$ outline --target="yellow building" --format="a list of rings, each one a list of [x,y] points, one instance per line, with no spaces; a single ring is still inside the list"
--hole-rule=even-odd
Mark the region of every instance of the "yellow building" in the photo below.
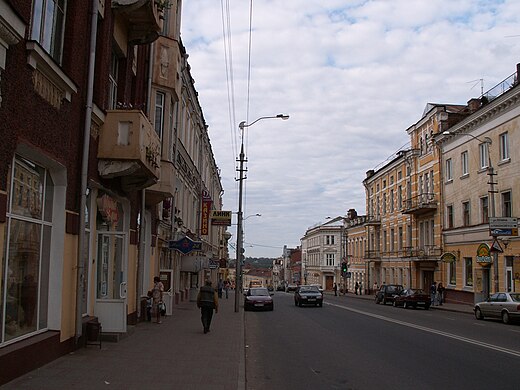
[[[442,153],[444,227],[443,231],[445,255],[441,270],[448,289],[447,299],[471,303],[485,299],[489,294],[498,291],[520,291],[520,242],[515,229],[507,229],[507,224],[520,214],[520,203],[516,200],[520,195],[520,161],[515,153],[520,147],[520,92],[517,72],[486,93],[479,99],[470,102],[474,112],[469,117],[448,129],[437,137],[437,142]],[[490,219],[494,217],[504,218],[506,229],[494,230],[497,240],[496,244],[503,252],[488,253],[493,241]]]

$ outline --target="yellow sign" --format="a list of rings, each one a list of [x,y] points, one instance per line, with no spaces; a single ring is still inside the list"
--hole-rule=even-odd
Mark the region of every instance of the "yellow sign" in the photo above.
[[[212,210],[211,215],[211,224],[214,225],[229,226],[231,225],[232,211]]]
[[[487,265],[491,263],[492,259],[490,253],[490,248],[487,244],[483,243],[481,244],[480,244],[477,250],[477,253],[476,262],[482,265]]]

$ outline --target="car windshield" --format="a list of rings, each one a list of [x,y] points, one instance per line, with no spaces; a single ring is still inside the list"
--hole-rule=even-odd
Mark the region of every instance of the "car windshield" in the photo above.
[[[520,293],[516,293],[514,294],[510,294],[512,300],[516,302],[520,302]]]
[[[413,289],[409,290],[411,295],[416,294],[424,294],[424,291],[421,289],[414,289],[412,290]]]
[[[302,286],[299,291],[302,292],[319,292],[319,291],[318,287],[314,286]]]
[[[269,296],[269,293],[267,289],[265,288],[251,288],[249,291],[249,295],[256,296]]]

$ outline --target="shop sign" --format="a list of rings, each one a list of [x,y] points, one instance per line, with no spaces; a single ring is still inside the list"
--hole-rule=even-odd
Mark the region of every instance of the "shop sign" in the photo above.
[[[194,241],[186,236],[176,241],[170,240],[168,244],[169,249],[174,249],[184,254],[187,254],[193,251],[200,251],[202,248],[202,242],[198,241]]]
[[[231,226],[232,212],[232,211],[213,210],[212,212],[211,210],[211,223],[212,225],[225,226]]]
[[[209,233],[209,224],[212,201],[210,197],[205,193],[203,197],[202,203],[201,222],[201,235],[208,235]]]
[[[119,218],[118,206],[117,201],[105,193],[104,195],[98,198],[97,201],[98,210],[102,216],[104,221],[108,223],[117,225]]]
[[[456,261],[457,260],[456,255],[450,252],[446,252],[442,254],[440,260],[443,262],[448,263],[452,263]]]
[[[477,254],[476,261],[478,264],[485,265],[489,265],[492,261],[491,255],[490,252],[490,248],[487,244],[483,243],[481,244],[480,244],[477,250]]]

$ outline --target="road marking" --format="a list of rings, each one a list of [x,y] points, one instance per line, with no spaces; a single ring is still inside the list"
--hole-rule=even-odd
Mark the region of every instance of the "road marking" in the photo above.
[[[476,340],[453,334],[430,328],[394,319],[380,315],[359,310],[332,303],[325,302],[325,304],[353,312],[385,321],[408,327],[443,336],[449,338],[490,349],[496,351],[505,353],[516,357],[520,357],[520,352]]]

